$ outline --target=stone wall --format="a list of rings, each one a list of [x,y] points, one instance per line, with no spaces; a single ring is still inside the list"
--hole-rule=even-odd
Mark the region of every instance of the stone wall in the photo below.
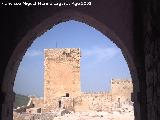
[[[24,113],[25,111],[28,113],[37,113],[41,112],[44,113],[53,112],[57,112],[64,109],[68,111],[80,112],[97,111],[97,112],[102,111],[111,112],[119,110],[124,110],[133,111],[133,104],[131,101],[131,93],[133,92],[132,81],[130,80],[124,80],[116,79],[112,79],[111,82],[111,87],[112,87],[111,91],[108,92],[86,93],[81,92],[81,94],[77,94],[77,96],[58,96],[53,98],[51,103],[49,104],[44,104],[43,99],[41,98],[37,98],[33,96],[29,97],[31,98],[31,107],[26,107]],[[23,112],[23,108],[19,109]],[[34,104],[33,108],[32,105],[32,104]]]
[[[160,119],[160,21],[160,5],[158,0],[148,0],[146,5],[144,8],[143,23],[144,27],[143,38],[145,42],[144,46],[145,62],[145,67],[146,83],[146,87],[147,87],[146,92],[147,96],[146,94],[147,102],[146,100],[147,105],[147,109],[148,115],[147,113],[148,120],[156,120]]]
[[[123,107],[125,105],[130,105],[132,106],[131,98],[131,94],[133,91],[133,85],[131,80],[124,80],[116,79],[112,79],[111,82],[111,88],[112,88],[110,92],[91,93],[82,93],[81,96],[75,98],[74,101],[75,102],[74,105],[75,111],[87,111],[91,110],[96,111],[111,111],[118,108]]]
[[[57,98],[68,95],[73,97],[79,95],[80,93],[80,49],[78,48],[57,48],[55,49],[45,49],[44,52],[45,56],[44,65],[44,102],[47,106],[51,106],[55,104],[56,100],[57,100],[56,98]]]
[[[99,93],[101,94],[97,93],[85,93],[80,96],[75,98],[74,99],[74,107],[75,111],[91,111],[89,110],[96,111],[109,111],[109,110],[112,106],[112,97],[110,93]]]
[[[112,99],[115,101],[119,100],[118,99],[122,101],[127,101],[125,100],[131,101],[131,94],[133,91],[133,87],[132,80],[126,80],[116,79],[112,79],[111,82],[111,89]]]
[[[34,96],[29,97],[31,98],[32,102],[32,103],[34,106],[35,107],[41,107],[41,109],[44,105],[44,99],[42,98],[38,98]]]

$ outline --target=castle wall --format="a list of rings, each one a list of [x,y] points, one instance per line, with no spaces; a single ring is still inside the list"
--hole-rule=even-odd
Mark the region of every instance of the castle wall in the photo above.
[[[111,82],[111,92],[113,101],[117,101],[118,99],[122,101],[128,101],[126,100],[131,101],[131,94],[133,91],[133,85],[131,80],[126,80],[116,79],[112,79]]]
[[[107,111],[111,108],[112,104],[111,101],[112,103],[112,97],[110,93],[89,93],[85,94],[87,93],[81,93],[83,94],[79,97],[76,97],[74,100],[74,107],[75,111],[90,111],[88,110],[97,111]]]
[[[130,109],[126,108],[130,111],[132,111],[133,107],[133,103],[131,101],[131,93],[133,92],[132,81],[130,80],[124,80],[112,79],[111,82],[111,87],[112,87],[111,91],[107,92],[103,92],[87,93],[81,93],[80,95],[78,94],[74,96],[65,97],[67,96],[56,97],[52,99],[52,103],[51,103],[48,105],[45,104],[45,105],[42,110],[42,112],[54,111],[59,109],[62,108],[69,110],[72,110],[76,112],[93,111],[112,111],[117,110],[120,108],[126,107],[126,105]],[[39,101],[40,99],[33,98],[33,102],[36,106],[37,107],[42,107],[41,101]],[[53,96],[55,96],[54,94]]]
[[[112,93],[110,92],[108,93],[93,93],[83,94],[79,97],[74,98],[74,110],[77,112],[81,111],[79,112],[86,111],[106,111],[110,112],[108,111],[119,110],[117,109],[122,108],[126,106],[131,106],[131,109],[133,109],[132,103],[127,96],[125,98],[127,99],[123,99],[124,96],[123,95],[121,96],[116,96],[112,95]],[[119,101],[113,98],[115,97],[120,98],[120,100]]]

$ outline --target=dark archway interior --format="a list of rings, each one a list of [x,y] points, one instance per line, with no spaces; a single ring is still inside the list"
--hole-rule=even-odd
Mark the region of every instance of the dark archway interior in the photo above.
[[[1,76],[0,83],[1,87],[0,94],[0,107],[1,119],[8,120],[12,119],[12,110],[14,97],[13,88],[15,75],[20,62],[25,52],[35,39],[36,38],[56,24],[60,22],[65,21],[72,19],[84,22],[100,31],[107,36],[120,47],[127,62],[128,63],[133,81],[133,85],[134,93],[132,96],[132,100],[134,101],[134,111],[136,120],[156,120],[160,119],[160,91],[159,93],[160,85],[160,22],[159,24],[160,18],[160,4],[158,0],[136,1],[126,0],[122,1],[116,0],[103,0],[100,2],[93,0],[91,6],[79,6],[77,7],[73,6],[69,6],[59,7],[43,6],[39,7],[33,6],[29,8],[26,6],[21,7],[17,6],[7,6],[1,5],[1,21],[2,19],[1,25],[2,31],[0,49],[1,56],[0,78]]]

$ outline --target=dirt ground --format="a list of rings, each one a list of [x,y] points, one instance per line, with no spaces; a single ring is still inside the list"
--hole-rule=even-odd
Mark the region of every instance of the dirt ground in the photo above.
[[[84,112],[80,113],[76,113],[66,114],[63,116],[58,116],[53,119],[54,120],[134,120],[134,113],[132,112],[121,112],[123,113],[119,112],[114,112],[110,113],[106,112]]]

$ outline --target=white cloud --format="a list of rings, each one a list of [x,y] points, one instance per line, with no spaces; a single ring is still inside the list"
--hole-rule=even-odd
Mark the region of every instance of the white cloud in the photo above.
[[[105,60],[109,60],[113,58],[114,56],[115,58],[117,54],[121,52],[122,51],[118,48],[114,47],[94,47],[90,49],[86,49],[82,51],[82,57],[87,58],[96,57],[96,59],[94,59],[94,61],[99,62],[103,61],[103,60],[107,61]]]
[[[42,55],[43,54],[42,51],[38,50],[30,50],[26,52],[26,56],[32,56],[30,57]]]

